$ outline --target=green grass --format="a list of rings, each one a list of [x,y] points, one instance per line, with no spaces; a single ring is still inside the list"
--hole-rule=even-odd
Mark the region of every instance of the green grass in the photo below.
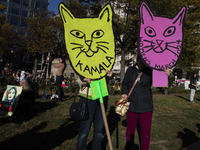
[[[55,102],[51,100],[47,100],[37,99],[35,104],[30,111],[25,114],[17,114],[12,117],[4,116],[0,116],[0,149],[16,150],[20,150],[24,149],[29,150],[48,150],[52,149],[57,150],[75,150],[80,124],[80,122],[75,122],[69,118],[69,107],[73,101],[73,97],[69,97],[66,101],[60,102]],[[179,95],[181,96],[161,97],[154,97],[154,111],[153,116],[151,137],[150,150],[176,150],[181,149],[190,144],[191,144],[200,138],[200,96],[196,94],[195,99],[196,103],[190,103],[188,99],[190,95]],[[108,122],[110,130],[112,143],[114,150],[121,150],[125,144],[126,122],[126,117],[121,117],[115,113],[114,102],[120,98],[118,97],[110,97],[107,113]],[[109,150],[109,148],[106,135],[104,135],[102,145],[103,149]],[[88,136],[88,147],[91,147],[92,133],[93,129],[92,128]],[[137,150],[139,147],[139,141],[137,132],[136,131],[135,144]]]

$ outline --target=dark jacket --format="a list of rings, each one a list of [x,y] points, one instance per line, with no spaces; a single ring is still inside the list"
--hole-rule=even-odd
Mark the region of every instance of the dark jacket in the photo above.
[[[190,80],[190,89],[195,89],[196,91],[196,87],[192,85],[192,83],[196,85],[196,78],[194,77],[193,76]]]
[[[22,92],[19,99],[16,109],[16,113],[17,112],[23,113],[27,111],[31,108],[31,105],[33,105],[35,101],[34,93],[31,89],[30,91],[26,90],[22,90]]]
[[[128,100],[129,101],[131,102],[129,109],[129,111],[139,113],[153,111],[153,101],[151,89],[152,79],[152,70],[149,68],[145,66],[142,71],[143,73],[132,92]],[[136,68],[136,65],[133,66],[128,68],[125,75],[124,79],[122,83],[122,94],[128,94],[134,83],[141,71]]]

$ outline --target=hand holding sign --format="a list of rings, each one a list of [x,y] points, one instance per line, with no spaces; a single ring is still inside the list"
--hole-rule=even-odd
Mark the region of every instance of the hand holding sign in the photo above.
[[[113,72],[111,70],[107,70],[104,72],[106,72],[108,77],[112,77]]]

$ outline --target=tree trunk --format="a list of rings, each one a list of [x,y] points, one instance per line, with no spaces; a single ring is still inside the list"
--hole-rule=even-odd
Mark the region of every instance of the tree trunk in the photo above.
[[[167,95],[168,91],[168,89],[164,88],[164,95]]]
[[[122,83],[125,75],[125,53],[123,49],[122,48],[121,61],[121,67],[120,71],[121,69],[120,75],[121,79],[120,83]]]
[[[37,72],[37,68],[38,60],[37,56],[35,56],[34,67],[33,80],[34,80]]]

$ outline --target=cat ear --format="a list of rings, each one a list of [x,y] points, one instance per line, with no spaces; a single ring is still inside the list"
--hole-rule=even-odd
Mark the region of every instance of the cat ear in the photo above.
[[[65,6],[63,3],[60,3],[58,7],[59,9],[60,15],[62,19],[62,20],[65,24],[66,22],[71,20],[75,18],[72,14]]]
[[[178,23],[180,25],[182,25],[186,14],[186,7],[182,7],[182,8],[178,13],[173,19],[173,24]]]
[[[112,23],[112,13],[113,15],[112,10],[110,4],[107,4],[101,11],[98,18],[101,20],[105,20],[106,21]]]
[[[147,23],[150,21],[153,21],[154,20],[154,16],[150,9],[149,8],[146,3],[143,2],[141,5],[140,10],[140,19],[142,24]]]

